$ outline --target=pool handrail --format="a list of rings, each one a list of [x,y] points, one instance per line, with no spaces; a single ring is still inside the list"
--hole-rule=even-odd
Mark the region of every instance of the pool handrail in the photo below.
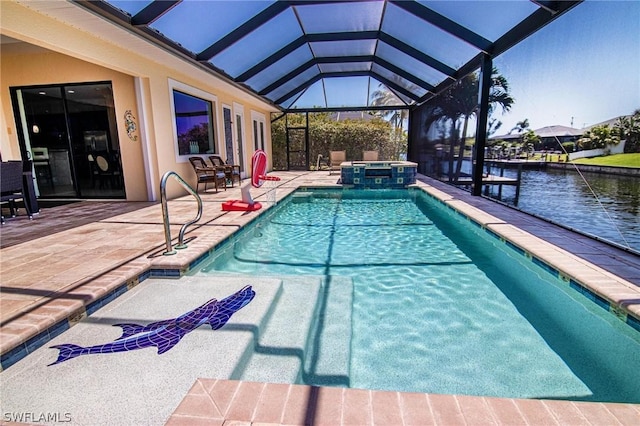
[[[169,177],[173,176],[189,193],[195,197],[198,204],[198,209],[196,217],[182,225],[179,233],[178,244],[174,247],[177,249],[183,249],[188,247],[184,242],[184,234],[188,226],[199,221],[202,216],[203,207],[201,198],[197,192],[179,175],[173,171],[167,171],[163,176],[160,183],[164,230],[166,243],[166,250],[162,255],[172,255],[177,253],[172,247],[167,197],[166,194],[166,185]]]

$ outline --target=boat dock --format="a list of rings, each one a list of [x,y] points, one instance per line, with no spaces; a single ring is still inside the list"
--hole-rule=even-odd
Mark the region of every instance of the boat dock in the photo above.
[[[498,161],[490,160],[485,163],[487,166],[487,172],[483,174],[482,183],[484,190],[484,195],[489,196],[491,186],[498,186],[497,200],[502,200],[502,190],[503,186],[515,186],[515,194],[514,205],[517,206],[519,198],[521,177],[523,168],[527,162],[523,160],[521,161],[515,160],[505,161]],[[456,180],[456,184],[464,186],[470,186],[473,184],[473,180],[471,176],[462,176]],[[517,178],[504,177],[504,172],[505,168],[512,168],[513,166],[517,167]],[[489,173],[490,167],[496,167],[500,169],[499,175]],[[529,162],[528,166],[532,166],[533,161]]]

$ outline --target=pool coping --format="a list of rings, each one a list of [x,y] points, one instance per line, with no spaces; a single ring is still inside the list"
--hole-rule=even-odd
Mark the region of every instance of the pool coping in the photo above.
[[[453,425],[571,425],[612,424],[629,425],[636,424],[640,418],[640,405],[632,404],[585,402],[535,399],[519,399],[403,392],[254,382],[199,378],[166,422],[166,426],[193,425],[333,425]]]

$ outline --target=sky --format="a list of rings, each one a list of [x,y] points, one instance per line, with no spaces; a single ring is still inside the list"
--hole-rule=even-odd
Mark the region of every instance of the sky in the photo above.
[[[632,114],[634,110],[640,109],[640,0],[608,1],[585,1],[518,45],[494,59],[494,65],[508,80],[515,103],[507,114],[494,116],[504,123],[495,134],[505,134],[521,120],[528,119],[532,129],[553,125],[561,125],[579,128],[596,124],[621,115]]]

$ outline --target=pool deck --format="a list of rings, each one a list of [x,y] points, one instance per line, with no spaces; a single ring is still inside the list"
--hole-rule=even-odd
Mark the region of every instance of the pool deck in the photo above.
[[[165,246],[160,203],[83,202],[43,210],[32,222],[24,216],[8,219],[1,229],[0,276],[2,285],[0,297],[0,350],[4,372],[0,373],[0,385],[15,363],[59,333],[55,326],[62,321],[66,328],[87,317],[87,307],[123,288],[132,288],[151,271],[185,271],[189,265],[269,207],[272,194],[266,186],[252,190],[252,196],[266,207],[255,213],[221,211],[222,201],[241,198],[238,185],[225,191],[201,193],[204,206],[203,218],[186,232],[189,247],[172,256],[164,256]],[[640,424],[640,405],[497,398],[407,393],[236,381],[199,377],[166,421],[170,424],[375,424]],[[420,175],[417,185],[442,202],[475,221],[501,238],[505,238],[531,256],[560,271],[563,277],[575,280],[611,304],[620,316],[631,314],[640,319],[640,256],[580,235]],[[337,186],[338,176],[324,172],[276,172],[272,174],[282,178],[276,191],[279,200],[299,187]],[[169,202],[172,236],[177,236],[180,225],[195,216],[196,204],[192,197],[186,196]],[[101,392],[100,383],[86,392]]]

